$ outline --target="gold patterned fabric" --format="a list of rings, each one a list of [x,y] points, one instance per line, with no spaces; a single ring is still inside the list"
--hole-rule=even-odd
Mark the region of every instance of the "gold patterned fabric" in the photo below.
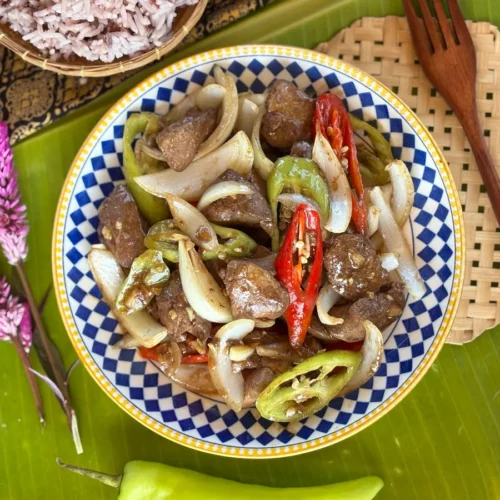
[[[13,143],[17,142],[33,133],[74,109],[80,107],[127,78],[134,72],[98,79],[70,77],[43,70],[24,61],[0,45],[0,120],[8,122],[11,133],[11,139]],[[195,42],[260,8],[273,0],[211,0],[200,21],[180,46]]]

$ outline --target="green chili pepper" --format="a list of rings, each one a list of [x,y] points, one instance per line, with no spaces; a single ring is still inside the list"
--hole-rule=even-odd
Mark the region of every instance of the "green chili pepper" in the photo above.
[[[391,180],[389,174],[385,169],[385,165],[379,157],[371,150],[367,146],[360,144],[357,149],[361,172],[363,180],[363,184],[367,187],[372,187],[382,185],[387,183]]]
[[[210,224],[219,238],[226,241],[219,246],[217,253],[213,252],[205,251],[202,252],[202,260],[210,260],[222,254],[238,257],[247,257],[251,255],[257,246],[257,244],[253,239],[243,232],[236,229],[221,226],[212,223]]]
[[[126,464],[122,475],[110,475],[65,464],[57,458],[57,463],[61,466],[72,471],[119,489],[118,500],[219,500],[223,498],[230,498],[236,500],[304,500],[308,499],[321,500],[372,500],[382,488],[384,484],[380,478],[373,476],[369,476],[345,482],[323,486],[288,488],[274,488],[256,485],[244,484],[229,480],[210,476],[193,471],[161,464],[141,461],[133,461]]]
[[[178,263],[178,241],[179,237],[187,236],[179,229],[175,225],[174,220],[168,219],[156,223],[150,228],[144,241],[145,245],[148,249],[161,251],[164,259],[174,263]]]
[[[251,255],[257,246],[256,242],[243,232],[236,229],[221,226],[211,223],[211,225],[218,237],[225,241],[219,245],[217,252],[209,251],[203,251],[201,254],[202,260],[212,260],[222,254],[237,257],[247,257]],[[145,239],[145,244],[147,248],[161,251],[164,259],[174,263],[178,263],[178,239],[184,237],[188,237],[177,228],[172,220],[166,220],[158,223],[151,227]]]
[[[391,147],[389,143],[377,129],[364,121],[349,113],[349,118],[352,125],[353,129],[364,130],[368,134],[377,156],[383,162],[384,166],[391,162],[393,159]]]
[[[356,372],[362,360],[362,355],[358,352],[336,350],[315,355],[299,364],[289,371],[282,374],[273,380],[260,395],[256,403],[257,408],[262,416],[270,421],[287,422],[297,421],[314,414],[329,403],[349,381]]]
[[[317,165],[310,159],[287,156],[277,160],[275,167],[271,172],[267,181],[268,200],[271,206],[273,217],[273,232],[272,243],[273,251],[277,251],[279,247],[278,212],[278,204],[277,197],[286,189],[290,189],[296,193],[301,193],[309,197],[315,201],[319,207],[322,220],[328,220],[329,208],[328,187]]]
[[[168,209],[165,200],[158,198],[142,189],[134,180],[135,177],[143,175],[147,173],[146,168],[138,162],[132,147],[132,143],[137,135],[145,132],[149,125],[148,133],[150,133],[158,119],[155,114],[149,113],[132,114],[126,121],[123,139],[123,153],[124,171],[127,185],[138,206],[139,210],[145,219],[151,224],[164,219],[168,216]]]
[[[118,312],[129,314],[144,309],[149,303],[155,295],[156,289],[166,284],[170,276],[170,270],[163,261],[162,252],[155,250],[147,250],[134,260],[128,275],[121,287],[115,302],[115,306]]]
[[[134,152],[136,157],[136,161],[139,165],[144,174],[149,174],[164,170],[165,166],[161,166],[161,162],[147,154],[140,149],[138,153],[137,148]],[[155,115],[151,115],[151,118],[147,124],[142,137],[142,142],[152,147],[156,147],[156,136],[161,128],[159,118]]]

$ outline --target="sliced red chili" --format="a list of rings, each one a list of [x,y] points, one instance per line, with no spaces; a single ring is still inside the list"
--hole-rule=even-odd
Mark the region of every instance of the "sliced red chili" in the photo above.
[[[352,214],[352,219],[357,231],[365,235],[367,228],[367,220],[364,190],[351,123],[347,112],[340,98],[333,94],[329,93],[320,95],[316,102],[313,123],[313,134],[321,132],[330,143],[333,149],[340,159],[342,156],[342,149],[345,145],[348,149],[345,155],[348,165],[348,174],[351,185],[353,189],[352,198],[353,203]]]
[[[208,362],[208,356],[205,354],[193,354],[189,355],[186,355],[181,358],[181,363],[204,363]],[[158,360],[158,356],[157,347],[148,348],[146,347],[140,347],[139,350],[141,356],[145,359],[156,361]]]
[[[302,345],[310,323],[321,281],[323,256],[320,217],[317,211],[305,204],[301,204],[297,207],[287,233],[275,260],[275,266],[277,278],[281,282],[288,292],[290,297],[290,303],[284,315],[288,326],[289,343],[294,347]],[[309,248],[302,252],[302,248],[307,247],[306,242],[309,242]],[[307,259],[307,263],[302,262],[301,255]],[[308,276],[304,283],[304,276]]]

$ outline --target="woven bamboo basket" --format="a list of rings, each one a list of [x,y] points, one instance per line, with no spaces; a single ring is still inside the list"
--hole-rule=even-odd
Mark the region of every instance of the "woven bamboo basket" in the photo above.
[[[76,58],[71,61],[62,61],[52,62],[40,53],[33,45],[23,40],[21,35],[5,24],[0,24],[0,43],[28,62],[44,69],[71,76],[90,77],[104,77],[140,68],[151,62],[160,58],[174,49],[187,35],[201,17],[206,7],[208,0],[200,0],[196,5],[188,6],[178,9],[172,28],[172,36],[163,45],[133,57],[124,57],[111,63],[88,61],[82,58]]]

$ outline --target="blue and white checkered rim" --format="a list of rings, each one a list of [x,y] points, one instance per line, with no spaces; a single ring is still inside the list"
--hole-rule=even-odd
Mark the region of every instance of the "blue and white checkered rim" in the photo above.
[[[402,399],[425,373],[445,341],[457,308],[463,277],[463,225],[459,201],[449,170],[441,153],[417,117],[387,89],[366,74],[342,62],[308,50],[276,46],[241,46],[209,52],[183,60],[157,73],[130,92],[109,111],[86,140],[69,173],[60,200],[55,222],[53,266],[59,306],[70,337],[83,363],[102,388],[127,412],[151,429],[179,443],[213,453],[241,457],[277,457],[313,450],[341,440],[372,423]],[[210,79],[215,63],[234,75],[239,91],[263,92],[277,78],[293,81],[298,87],[318,95],[330,90],[341,96],[350,112],[375,125],[391,143],[394,157],[402,159],[411,171],[416,193],[407,233],[412,243],[417,264],[427,287],[427,294],[421,301],[409,299],[401,318],[385,332],[384,360],[376,375],[363,387],[345,397],[333,400],[328,407],[299,423],[286,425],[270,422],[260,417],[255,408],[236,413],[223,404],[187,391],[173,383],[150,362],[143,360],[135,350],[114,348],[122,331],[106,305],[91,275],[86,258],[92,244],[97,243],[98,206],[117,184],[123,182],[122,160],[124,124],[130,113],[144,111],[162,114]]]

